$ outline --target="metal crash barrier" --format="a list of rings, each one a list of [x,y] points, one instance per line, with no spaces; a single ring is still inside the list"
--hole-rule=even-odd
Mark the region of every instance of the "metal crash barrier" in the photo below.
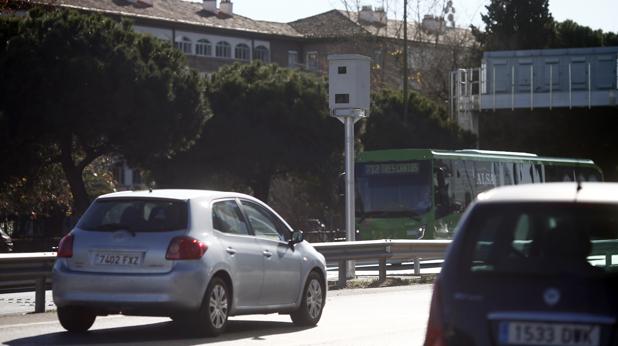
[[[53,252],[48,253],[26,253],[0,254],[0,288],[9,289],[30,288],[34,287],[35,291],[35,312],[45,312],[45,295],[46,285],[51,279],[51,271],[57,254]]]
[[[352,260],[369,260],[374,259],[379,261],[379,280],[386,280],[386,259],[405,260],[412,260],[414,263],[414,271],[415,275],[420,275],[420,259],[428,260],[433,259],[443,259],[446,253],[447,248],[451,242],[450,240],[373,240],[371,241],[337,242],[321,243],[312,244],[314,248],[325,256],[327,262],[338,262],[338,287],[345,287],[347,278],[346,267],[346,262]]]
[[[337,262],[339,266],[338,286],[344,287],[346,283],[346,262],[352,260],[379,260],[379,280],[386,280],[386,259],[405,260],[414,260],[414,274],[420,274],[420,259],[442,259],[451,240],[375,240],[370,241],[312,243],[314,247],[325,256],[327,262]],[[32,253],[0,254],[0,288],[7,289],[35,289],[35,312],[45,312],[45,293],[46,285],[51,283],[51,272],[56,256],[55,252],[47,253]]]

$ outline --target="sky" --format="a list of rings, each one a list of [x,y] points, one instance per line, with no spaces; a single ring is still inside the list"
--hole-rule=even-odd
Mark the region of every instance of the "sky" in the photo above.
[[[384,3],[391,5],[386,7],[390,17],[403,18],[403,0],[233,0],[234,12],[253,19],[280,22],[287,22],[321,13],[334,9],[345,9],[344,3],[379,6]],[[556,20],[561,21],[568,19],[573,20],[579,24],[606,31],[618,32],[618,0],[550,0],[550,11]],[[457,26],[466,27],[471,24],[482,26],[480,14],[485,12],[485,6],[491,1],[487,0],[452,0],[456,11],[455,18]],[[438,14],[446,0],[408,0],[409,18],[415,19],[424,14]]]

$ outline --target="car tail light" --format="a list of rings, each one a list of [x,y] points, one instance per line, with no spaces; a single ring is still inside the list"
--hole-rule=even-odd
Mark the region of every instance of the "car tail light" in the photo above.
[[[444,322],[442,314],[442,305],[441,292],[439,280],[436,280],[434,284],[429,316],[424,346],[441,346],[446,345],[444,330]]]
[[[203,256],[207,249],[207,245],[200,241],[190,237],[186,236],[181,236],[173,238],[168,247],[166,255],[166,259],[171,260],[185,260],[198,259]]]
[[[65,236],[60,240],[57,253],[57,257],[69,258],[73,256],[73,246],[74,236],[71,234],[69,234]]]

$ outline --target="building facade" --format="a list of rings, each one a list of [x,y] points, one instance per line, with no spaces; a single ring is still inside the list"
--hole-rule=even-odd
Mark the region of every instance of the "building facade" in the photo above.
[[[233,4],[230,0],[206,0],[200,1],[178,0],[57,0],[52,3],[57,6],[132,20],[135,30],[170,42],[186,54],[189,65],[203,74],[211,74],[224,65],[236,62],[249,62],[258,60],[291,68],[299,68],[325,75],[328,70],[327,56],[331,54],[361,54],[372,58],[372,86],[375,90],[383,87],[402,88],[403,78],[403,21],[388,19],[383,9],[365,6],[358,12],[334,10],[288,23],[278,23],[252,19],[234,13]],[[447,99],[448,72],[457,66],[461,66],[465,51],[473,41],[469,31],[448,26],[439,18],[427,16],[422,23],[408,23],[408,54],[409,78],[412,89],[422,90],[431,96]]]

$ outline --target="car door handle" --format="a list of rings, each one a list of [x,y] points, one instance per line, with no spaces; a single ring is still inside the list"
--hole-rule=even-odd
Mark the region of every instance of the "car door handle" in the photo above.
[[[273,255],[272,254],[269,250],[265,250],[262,252],[264,256],[269,258]]]
[[[227,247],[226,250],[226,252],[232,255],[236,254],[237,252],[236,250],[230,247]]]

